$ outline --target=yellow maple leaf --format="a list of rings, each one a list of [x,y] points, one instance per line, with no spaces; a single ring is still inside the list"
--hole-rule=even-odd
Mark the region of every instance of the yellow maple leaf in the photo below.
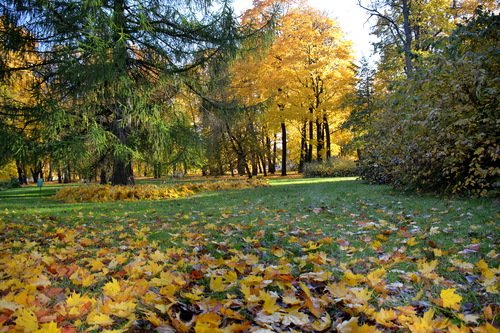
[[[203,286],[198,286],[200,287],[195,287],[191,288],[191,292],[186,292],[182,293],[182,296],[189,299],[193,301],[197,301],[202,299],[202,296],[204,288]]]
[[[355,274],[350,270],[346,270],[342,279],[347,285],[353,287],[357,285],[364,280],[364,276],[360,274]]]
[[[357,303],[364,304],[368,304],[368,303],[372,296],[373,292],[367,288],[355,288],[351,289],[351,291],[355,296],[355,302]]]
[[[13,299],[14,303],[15,303],[29,307],[35,300],[35,298],[30,291],[36,287],[30,286],[29,286],[14,296]]]
[[[283,296],[282,299],[284,303],[291,305],[297,305],[303,302],[299,299],[292,295],[287,295],[289,296]]]
[[[263,308],[262,307],[263,312],[268,314],[272,314],[276,312],[282,308],[280,306],[276,304],[276,301],[278,297],[274,295],[272,295],[262,290],[259,291],[259,296],[262,301],[264,301]]]
[[[382,282],[386,274],[386,270],[384,268],[380,268],[376,270],[369,273],[367,276],[368,281],[371,286],[373,286],[377,285]]]
[[[407,244],[410,246],[414,246],[420,243],[416,241],[415,237],[413,237],[407,240]]]
[[[210,279],[210,289],[215,292],[221,292],[225,291],[226,287],[226,286],[223,282],[223,278],[220,276],[212,276]]]
[[[133,314],[134,313],[136,308],[136,304],[135,302],[131,300],[132,301],[118,302],[111,302],[113,301],[108,302],[103,305],[103,312],[107,314],[111,314],[121,318],[126,318],[130,319],[130,318]]]
[[[408,329],[413,333],[433,333],[434,331],[434,326],[435,326],[432,319],[434,315],[434,311],[435,310],[431,309],[424,313],[424,314],[422,318],[414,316],[412,318],[412,322],[407,324]]]
[[[119,295],[121,291],[121,287],[119,281],[115,280],[117,279],[112,278],[112,281],[106,283],[102,289],[102,290],[104,294],[105,295],[109,297],[114,298]]]
[[[87,317],[86,322],[90,325],[108,326],[113,324],[114,322],[112,318],[108,315],[97,311],[92,311]]]
[[[450,288],[441,291],[440,296],[442,300],[443,304],[443,307],[450,308],[454,310],[459,310],[460,308],[460,303],[462,299],[462,297],[454,292],[457,290],[454,288]]]
[[[33,332],[35,333],[60,333],[61,331],[61,329],[57,327],[57,323],[53,322],[48,322],[50,323],[45,323],[41,324],[41,327],[37,330]]]
[[[284,250],[281,248],[276,246],[272,248],[272,252],[276,257],[280,257],[280,258],[284,256],[286,254],[285,250]]]
[[[429,262],[427,262],[424,260],[419,260],[418,265],[418,269],[421,275],[426,278],[429,279],[435,279],[439,277],[434,271],[438,265],[439,264],[438,260],[434,260]]]
[[[470,331],[470,329],[468,327],[462,326],[459,327],[455,325],[452,324],[447,327],[449,333],[469,333]]]
[[[237,273],[234,271],[230,270],[226,272],[223,277],[227,282],[232,283],[236,282],[238,279]]]
[[[89,297],[85,295],[81,295],[77,293],[73,293],[68,297],[66,301],[68,310],[68,314],[72,316],[80,316],[88,312],[90,308],[89,304],[90,305],[94,304],[96,300],[94,300]]]
[[[164,322],[155,312],[151,311],[145,311],[144,314],[145,314],[145,318],[156,327],[162,326],[164,323]]]
[[[398,318],[397,314],[394,310],[390,309],[389,310],[383,309],[379,310],[381,311],[375,313],[375,319],[377,323],[383,325],[387,327],[394,327],[395,325],[392,321]]]
[[[222,318],[217,314],[213,312],[207,312],[209,313],[204,313],[196,317],[195,321],[196,323],[194,328],[196,333],[213,333],[220,332],[219,326],[221,322]]]
[[[16,330],[26,333],[31,333],[37,330],[38,328],[38,322],[37,318],[34,313],[30,310],[25,308],[21,308],[16,311],[14,315],[17,317],[15,321],[16,325]]]
[[[372,248],[377,251],[381,249],[382,245],[382,243],[378,240],[376,240],[372,242],[371,245]]]
[[[485,259],[481,259],[480,261],[476,263],[476,266],[480,269],[481,273],[482,276],[486,279],[492,279],[494,276],[495,278],[495,273],[490,269],[488,265],[484,260]]]

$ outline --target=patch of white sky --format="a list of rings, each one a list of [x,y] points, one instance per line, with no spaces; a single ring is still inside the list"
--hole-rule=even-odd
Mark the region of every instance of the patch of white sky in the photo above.
[[[358,62],[363,56],[370,59],[374,63],[377,58],[373,53],[373,49],[371,42],[376,40],[374,36],[370,35],[370,31],[371,23],[368,21],[369,17],[365,10],[359,7],[356,0],[308,0],[308,4],[312,7],[324,12],[330,17],[335,20],[343,31],[347,39],[352,41],[353,51]],[[239,14],[252,7],[252,0],[233,0],[234,11]]]

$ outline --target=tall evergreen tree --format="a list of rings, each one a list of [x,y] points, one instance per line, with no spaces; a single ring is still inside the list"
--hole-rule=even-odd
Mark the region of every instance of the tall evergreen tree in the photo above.
[[[35,70],[39,83],[32,92],[36,95],[39,103],[50,109],[52,114],[58,112],[61,127],[67,127],[74,123],[83,124],[78,134],[92,143],[93,151],[98,154],[108,154],[112,159],[113,170],[111,179],[113,184],[127,184],[133,181],[132,159],[139,149],[138,138],[153,131],[168,130],[169,126],[157,126],[159,120],[166,118],[161,114],[172,108],[175,92],[186,75],[212,57],[233,49],[238,38],[237,25],[227,0],[216,1],[204,0],[136,1],[132,0],[60,1],[6,0],[2,5],[0,14],[6,26],[13,29],[2,29],[5,48],[22,54],[28,52],[23,43],[35,44],[39,62],[19,66],[1,66],[3,76],[27,68]],[[20,29],[28,33],[19,34]],[[159,139],[163,135],[153,135]]]

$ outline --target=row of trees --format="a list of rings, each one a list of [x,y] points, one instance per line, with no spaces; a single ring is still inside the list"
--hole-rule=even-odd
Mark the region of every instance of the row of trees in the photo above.
[[[331,157],[334,141],[331,137],[347,114],[339,106],[354,77],[349,46],[334,21],[298,1],[254,1],[254,7],[237,20],[227,1],[200,1],[137,2],[131,0],[60,2],[55,6],[49,1],[28,1],[6,1],[1,8],[1,108],[0,120],[2,164],[14,163],[21,181],[57,173],[59,179],[69,181],[74,174],[116,184],[133,184],[134,169],[160,178],[168,170],[200,169],[206,174],[218,175],[235,170],[240,174],[275,173],[277,160],[281,159],[282,174],[286,174],[289,155],[297,164]]]
[[[362,177],[372,182],[392,184],[402,189],[441,191],[453,193],[482,195],[492,190],[497,192],[500,173],[498,166],[499,151],[499,68],[498,53],[499,27],[498,5],[493,1],[418,1],[400,0],[396,1],[377,1],[369,4],[359,3],[376,18],[374,33],[380,38],[376,46],[382,56],[376,71],[365,64],[358,73],[359,77],[357,92],[353,99],[353,111],[346,126],[358,134],[352,145],[358,149]]]
[[[159,177],[170,171],[195,169],[209,175],[275,173],[279,168],[283,176],[292,166],[301,171],[306,162],[329,160],[332,156],[349,152],[358,156],[361,177],[372,182],[390,183],[401,188],[481,194],[498,188],[500,170],[497,166],[499,153],[498,136],[498,4],[493,0],[358,0],[374,20],[373,33],[379,38],[374,48],[381,57],[375,70],[366,59],[354,67],[349,43],[333,20],[299,0],[255,0],[252,8],[236,19],[228,1],[200,1],[139,2],[128,0],[109,0],[73,2],[61,0],[56,7],[49,1],[4,1],[1,7],[0,36],[2,40],[0,70],[0,165],[14,164],[21,181],[42,176],[44,170],[70,181],[73,174],[116,184],[133,183],[134,171]]]

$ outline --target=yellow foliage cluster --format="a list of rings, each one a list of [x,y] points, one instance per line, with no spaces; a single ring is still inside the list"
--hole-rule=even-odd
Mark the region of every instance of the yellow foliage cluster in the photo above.
[[[266,180],[256,179],[248,179],[250,180],[222,181],[209,181],[170,186],[164,185],[153,185],[149,184],[145,185],[123,186],[97,185],[70,187],[65,187],[57,191],[53,198],[56,200],[69,203],[80,202],[108,202],[122,200],[130,201],[137,200],[151,200],[172,199],[190,196],[196,193],[208,191],[214,191],[234,189],[240,189],[264,186],[268,184]]]

